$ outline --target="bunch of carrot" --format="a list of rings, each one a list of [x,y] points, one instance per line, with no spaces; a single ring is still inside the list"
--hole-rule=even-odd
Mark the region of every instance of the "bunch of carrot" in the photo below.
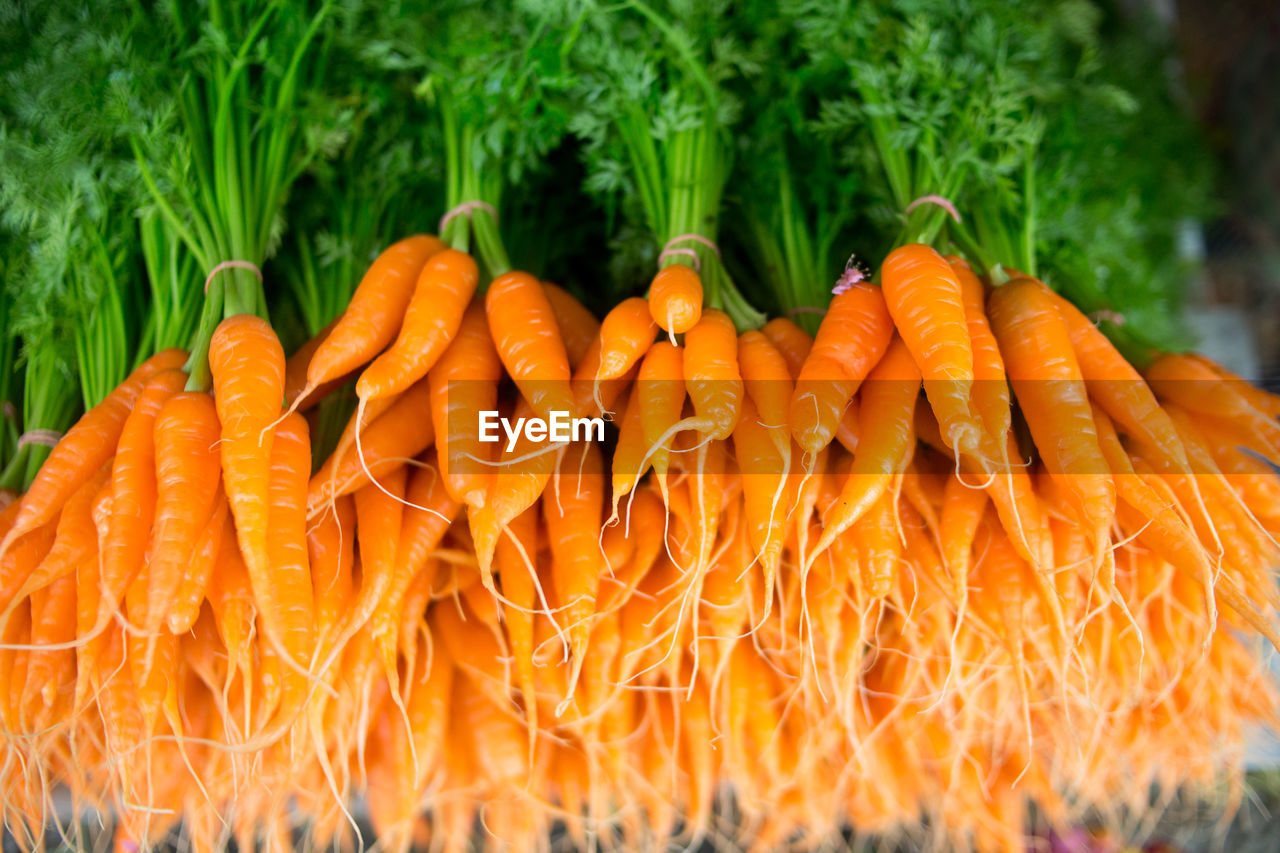
[[[299,830],[317,847],[357,832],[350,804],[363,799],[384,846],[547,848],[557,825],[581,845],[633,848],[728,837],[756,848],[822,845],[849,831],[920,833],[981,850],[1022,850],[1031,801],[1053,825],[1124,806],[1146,808],[1150,784],[1167,793],[1238,771],[1243,728],[1274,719],[1277,696],[1259,655],[1257,636],[1278,644],[1273,568],[1280,557],[1280,402],[1195,354],[1159,354],[1141,375],[1077,309],[1035,279],[1011,272],[984,282],[963,260],[911,243],[887,256],[874,283],[846,273],[813,338],[785,317],[745,331],[703,301],[698,271],[677,261],[598,322],[570,293],[523,272],[503,272],[482,291],[472,256],[422,234],[397,242],[376,258],[338,320],[288,360],[270,324],[249,313],[223,318],[208,343],[209,390],[199,390],[186,352],[166,349],[143,363],[57,444],[27,492],[0,512],[0,676],[5,826],[33,846],[55,818],[54,791],[114,817],[117,850],[154,846],[176,827],[195,851],[227,840],[285,850]],[[481,442],[479,412],[521,417],[563,411],[613,420],[616,442]],[[306,411],[352,380],[359,405],[332,455],[313,461]]]

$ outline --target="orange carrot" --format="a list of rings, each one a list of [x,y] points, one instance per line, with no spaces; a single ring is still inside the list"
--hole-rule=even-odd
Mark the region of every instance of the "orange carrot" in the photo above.
[[[902,472],[909,461],[915,443],[914,412],[921,382],[921,374],[903,340],[895,336],[880,362],[871,373],[862,392],[862,409],[875,414],[875,419],[859,439],[859,448],[838,501],[825,513],[822,535],[806,559],[807,564],[831,546],[832,541],[857,521],[885,492],[896,475]]]
[[[318,333],[292,354],[286,360],[285,383],[285,400],[291,405],[298,400],[306,387],[308,369],[312,358],[317,350],[324,342],[341,318],[335,318]],[[340,377],[317,388],[299,403],[299,410],[304,411],[316,404],[342,381]]]
[[[526,273],[510,272],[496,278],[487,289],[485,303],[490,333],[506,371],[538,416],[549,420],[553,411],[572,412],[573,406],[569,382],[571,374],[568,358],[553,312],[540,282]]]
[[[224,493],[219,486],[213,502],[214,507],[195,543],[194,551],[186,572],[181,578],[166,617],[166,624],[170,633],[182,634],[191,630],[199,616],[221,547],[235,548],[234,540],[224,536],[229,509]]]
[[[686,423],[714,440],[725,440],[731,435],[737,423],[744,390],[738,358],[737,331],[728,315],[716,309],[706,309],[696,324],[687,331],[683,351],[682,370],[690,399],[694,407],[694,418]]]
[[[570,366],[575,369],[581,362],[599,333],[600,323],[590,311],[570,293],[562,287],[543,280],[542,285],[545,295],[554,315],[561,338],[564,342]]]
[[[400,393],[426,375],[456,335],[464,313],[478,284],[478,270],[475,260],[468,254],[452,249],[443,249],[430,257],[421,269],[396,340],[362,372],[356,386],[357,396],[364,401]]]
[[[601,344],[598,367],[593,379],[596,384],[620,377],[641,359],[654,341],[658,326],[650,314],[648,301],[640,297],[632,297],[621,302],[608,313],[601,324],[600,335]]]
[[[763,326],[760,332],[765,335],[785,360],[792,379],[797,379],[813,345],[813,338],[802,328],[787,318],[774,318]]]
[[[308,545],[319,637],[322,642],[329,640],[348,601],[353,578],[356,533],[354,499],[349,495],[343,495],[335,500],[329,510],[313,520],[308,530]]]
[[[648,308],[653,321],[672,336],[684,333],[693,328],[701,319],[703,300],[703,288],[699,274],[690,266],[680,263],[672,263],[659,271],[651,282],[648,297]]]
[[[359,441],[353,441],[344,448],[342,443],[311,478],[307,490],[307,513],[312,516],[326,510],[335,498],[364,488],[374,478],[381,479],[388,472],[401,467],[431,445],[436,434],[431,416],[431,391],[428,379],[422,379],[401,394],[383,414],[363,428]],[[354,416],[349,426],[353,430],[357,422]]]
[[[220,472],[218,444],[221,430],[214,401],[207,393],[185,392],[169,398],[156,415],[154,429],[156,494],[154,519],[147,551],[148,570],[147,619],[143,626],[148,633],[156,633],[169,614],[185,573],[189,572],[201,533],[210,521],[219,491]]]
[[[432,235],[416,235],[395,243],[380,254],[363,277],[343,314],[309,361],[306,384],[292,404],[296,407],[321,385],[346,375],[368,362],[392,342],[400,329],[420,272],[431,257],[446,248],[446,244]]]
[[[602,461],[598,445],[587,442],[580,463],[578,448],[571,448],[562,459],[556,485],[543,496],[543,510],[552,556],[551,572],[557,597],[563,603],[568,645],[573,661],[566,701],[571,697],[586,656],[600,580],[602,558],[597,538],[601,526],[604,495]]]
[[[161,371],[179,369],[187,357],[187,353],[176,349],[168,349],[154,355],[137,368],[99,404],[82,416],[53,449],[19,503],[19,509],[9,530],[0,541],[0,557],[22,536],[50,521],[75,491],[97,472],[114,454],[127,418],[146,385]]]
[[[213,379],[214,397],[222,432],[220,446],[224,487],[235,524],[237,540],[261,610],[270,611],[265,595],[271,584],[267,547],[273,428],[281,409],[283,397],[284,353],[274,332],[264,320],[252,315],[235,315],[224,320],[215,331],[209,347],[209,361]],[[283,628],[275,619],[275,614],[266,616],[273,632]]]
[[[671,430],[679,422],[686,396],[682,350],[666,341],[659,341],[648,350],[640,367],[638,383],[640,391],[639,402],[641,423],[648,448],[646,452],[661,488],[665,490],[672,438]]]
[[[848,402],[886,350],[892,335],[893,325],[880,289],[859,282],[833,298],[797,380],[790,407],[790,423],[793,436],[806,455],[806,464],[811,465],[818,452],[829,444]]]
[[[1052,293],[1039,281],[1018,278],[994,290],[988,300],[989,314],[1019,404],[1046,467],[1072,501],[1079,518],[1090,527],[1093,549],[1100,567],[1110,556],[1110,529],[1115,513],[1115,489],[1098,445],[1096,430],[1083,378],[1072,348],[1068,330],[1058,311]],[[1113,588],[1107,590],[1119,600],[1118,591]]]
[[[108,537],[101,547],[101,585],[103,594],[99,604],[98,621],[94,633],[101,631],[112,617],[122,597],[144,562],[154,514],[157,492],[154,423],[166,400],[181,391],[187,380],[186,375],[176,370],[166,370],[154,376],[128,416],[112,466],[111,484],[112,498]]]
[[[881,267],[882,288],[888,310],[899,334],[921,370],[925,392],[939,422],[945,442],[960,453],[979,454],[982,426],[972,407],[972,389],[974,378],[974,361],[961,284],[952,267],[931,247],[921,244],[910,244],[894,248]]]
[[[538,722],[538,702],[536,690],[534,655],[534,609],[537,605],[536,559],[538,548],[538,507],[531,507],[508,525],[504,535],[498,542],[496,555],[503,596],[512,604],[503,611],[507,639],[515,665],[524,707],[529,747],[529,765],[534,765]]]
[[[306,506],[301,502],[311,465],[309,434],[305,420],[295,412],[284,419],[276,429],[269,464],[267,527],[267,577],[259,579],[249,567],[249,578],[267,634],[284,658],[282,709],[291,714],[301,710],[308,686],[304,674],[316,649],[316,617],[306,534]]]
[[[496,410],[497,384],[502,374],[502,365],[490,334],[483,306],[473,302],[465,315],[457,336],[436,366],[428,375],[430,390],[430,410],[438,452],[439,468],[445,479],[446,488],[455,500],[470,506],[482,506],[486,498],[492,474],[487,464],[491,445],[479,441],[479,412]]]

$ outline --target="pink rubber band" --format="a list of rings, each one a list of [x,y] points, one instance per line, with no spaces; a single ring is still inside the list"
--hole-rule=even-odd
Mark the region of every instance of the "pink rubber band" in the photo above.
[[[439,222],[438,233],[442,233],[452,219],[457,216],[469,213],[474,210],[482,210],[486,212],[497,222],[498,218],[497,212],[493,205],[480,200],[472,200],[463,202],[446,212]]]
[[[254,274],[260,282],[263,281],[263,275],[260,269],[254,264],[250,262],[242,260],[227,260],[216,265],[208,274],[204,286],[204,291],[207,293],[209,285],[216,275],[225,270],[235,268],[248,270]]]
[[[690,240],[697,242],[707,247],[715,254],[717,258],[722,258],[721,253],[718,247],[713,241],[701,235],[692,233],[687,233],[671,238],[664,246],[664,252],[670,250],[673,244]]]
[[[44,429],[34,429],[24,433],[18,438],[17,445],[17,449],[22,449],[25,445],[35,444],[49,447],[53,447],[57,445],[61,439],[63,434],[54,430]]]
[[[692,249],[684,248],[669,248],[662,251],[658,257],[657,262],[660,267],[669,256],[682,255],[692,258],[695,271],[700,272],[700,260],[696,251]]]
[[[1126,321],[1122,314],[1107,309],[1104,309],[1090,313],[1089,317],[1095,325],[1103,321],[1109,322],[1117,326],[1123,326]]]
[[[934,194],[930,194],[918,198],[912,201],[906,208],[904,213],[909,214],[913,209],[922,204],[934,204],[942,208],[952,217],[955,222],[960,223],[961,218],[954,204],[949,200],[942,196]]]

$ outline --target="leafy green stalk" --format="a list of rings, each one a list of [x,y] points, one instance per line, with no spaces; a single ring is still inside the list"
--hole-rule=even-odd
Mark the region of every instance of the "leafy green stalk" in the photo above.
[[[753,328],[763,323],[763,317],[737,290],[716,248],[720,212],[733,152],[730,130],[740,117],[739,103],[726,87],[759,69],[759,59],[721,36],[720,5],[699,8],[657,6],[633,0],[611,10],[591,7],[584,39],[576,58],[583,71],[576,85],[581,109],[575,114],[573,129],[586,143],[590,188],[602,196],[622,196],[622,210],[644,223],[661,266],[679,262],[698,269],[704,285],[704,304],[725,310],[740,328]]]
[[[138,333],[133,319],[141,311],[127,185],[127,151],[113,143],[113,131],[95,110],[109,89],[109,72],[126,55],[131,14],[122,2],[104,2],[87,9],[51,3],[34,7],[26,14],[23,52],[5,51],[4,89],[17,95],[2,108],[0,139],[0,226],[11,237],[14,250],[5,266],[5,355],[0,357],[4,398],[13,403],[12,360],[14,338],[21,339],[22,404],[19,422],[29,437],[66,431],[80,407],[90,408],[104,399],[129,371]],[[49,449],[31,440],[6,447],[5,485],[25,487]],[[1,40],[12,47],[12,32],[6,29]]]
[[[210,1],[199,16],[190,16],[187,4],[171,0],[135,44],[163,46],[162,56],[136,55],[131,84],[118,90],[125,117],[123,125],[142,179],[159,213],[194,258],[199,271],[210,273],[226,261],[244,261],[260,270],[280,239],[284,206],[292,184],[314,158],[329,155],[341,139],[346,111],[330,102],[308,103],[305,94],[321,75],[331,30],[324,27],[331,13],[327,1],[314,10],[304,3]],[[266,298],[259,277],[246,269],[224,268],[210,282],[187,364],[192,389],[209,387],[207,352],[211,335],[222,318],[244,312],[266,317]],[[164,83],[176,77],[176,90]]]
[[[57,436],[67,429],[79,408],[77,385],[65,345],[60,347],[45,339],[38,347],[24,346],[23,353],[25,364],[23,374],[22,433],[32,438],[44,430]],[[41,440],[27,442],[17,449],[0,475],[0,488],[12,491],[25,491],[52,450],[48,444]]]

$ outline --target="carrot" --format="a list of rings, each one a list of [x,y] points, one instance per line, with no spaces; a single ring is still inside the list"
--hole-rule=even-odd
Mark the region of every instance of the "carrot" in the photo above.
[[[564,343],[570,366],[575,369],[581,362],[599,333],[600,323],[590,311],[570,293],[563,288],[550,282],[542,281],[542,288],[554,315],[560,336]]]
[[[155,509],[157,492],[154,425],[158,413],[169,398],[180,392],[187,380],[186,375],[176,370],[168,370],[155,375],[128,416],[112,466],[111,482],[112,498],[108,536],[101,546],[101,578],[102,594],[95,634],[105,627],[145,559]]]
[[[921,383],[921,374],[903,340],[895,336],[880,362],[871,372],[862,393],[862,410],[877,413],[874,422],[868,425],[865,435],[860,436],[858,452],[854,457],[849,476],[836,503],[824,514],[823,531],[812,552],[805,556],[806,569],[816,556],[829,548],[834,539],[848,529],[880,499],[896,475],[902,472],[909,461],[915,443],[914,412]]]
[[[47,587],[32,595],[31,645],[36,646],[58,646],[53,650],[33,650],[27,664],[26,682],[20,703],[25,712],[25,732],[38,732],[57,722],[66,722],[66,716],[57,709],[64,705],[69,708],[75,685],[75,653],[65,646],[74,638],[75,627],[76,587],[74,575],[67,574],[57,578]]]
[[[318,333],[286,359],[285,380],[285,401],[291,405],[298,400],[306,387],[307,373],[311,360],[316,352],[339,322],[340,318],[334,318]],[[299,410],[305,411],[317,403],[341,382],[342,376],[320,386],[303,401],[299,402]]]
[[[641,396],[641,384],[637,383],[632,386],[619,429],[618,440],[612,457],[611,502],[610,524],[617,520],[621,501],[632,492],[647,470],[650,464],[642,414],[644,409]]]
[[[394,244],[382,252],[364,275],[343,314],[308,363],[306,384],[291,405],[296,407],[322,385],[346,375],[368,362],[391,343],[401,328],[405,313],[410,304],[420,272],[431,257],[446,248],[446,244],[435,237],[427,235],[415,235]]]
[[[536,559],[538,548],[538,508],[531,507],[510,523],[498,543],[496,554],[503,596],[512,604],[503,611],[507,639],[516,669],[523,701],[529,749],[528,758],[530,767],[534,766],[538,720],[538,704],[535,679],[534,646],[534,609],[537,603]]]
[[[645,456],[650,460],[660,487],[665,493],[673,427],[679,422],[686,396],[683,357],[681,349],[666,341],[659,341],[648,350],[640,367],[638,383],[640,390],[640,416],[645,439],[648,445]]]
[[[371,633],[393,688],[397,681],[392,675],[395,665],[397,631],[402,605],[415,576],[427,568],[430,557],[442,540],[460,509],[460,505],[448,494],[439,472],[432,465],[415,469],[409,477],[391,577],[385,591],[379,598],[370,621]]]
[[[1118,496],[1118,516],[1125,529],[1137,535],[1138,540],[1152,549],[1171,564],[1195,577],[1201,585],[1206,607],[1206,631],[1202,645],[1207,650],[1218,615],[1214,595],[1214,570],[1206,550],[1162,495],[1153,488],[1153,482],[1137,473],[1108,416],[1098,406],[1094,413],[1100,447],[1114,474]]]
[[[972,550],[975,537],[988,501],[987,491],[967,485],[958,475],[952,475],[947,479],[940,520],[941,528],[939,534],[943,550],[942,557],[951,578],[950,593],[953,603],[962,608],[967,594],[968,578],[972,563]]]
[[[301,710],[307,687],[304,675],[316,649],[316,613],[306,534],[307,522],[306,508],[301,499],[312,464],[308,428],[302,416],[295,413],[285,418],[276,429],[269,465],[266,556],[268,571],[264,577],[257,577],[247,560],[249,580],[267,635],[284,659],[282,708],[292,714]]]
[[[198,618],[209,587],[211,578],[221,547],[234,547],[234,541],[225,537],[226,523],[230,511],[224,494],[219,486],[213,502],[214,507],[195,543],[192,557],[186,572],[181,578],[165,620],[170,633],[181,634],[190,631]]]
[[[595,377],[599,370],[603,343],[601,336],[597,334],[576,366],[571,381],[571,388],[574,399],[574,410],[577,416],[602,417],[609,414],[618,397],[625,393],[631,387],[639,366],[639,360],[619,377],[597,381]]]
[[[147,553],[148,570],[147,619],[143,626],[148,633],[157,633],[182,585],[183,576],[191,567],[198,541],[213,514],[221,477],[218,444],[221,429],[214,401],[207,393],[185,392],[170,397],[156,415],[154,427],[156,496],[155,511]],[[221,533],[221,521],[215,530]]]
[[[465,315],[457,336],[428,376],[430,391],[430,410],[438,452],[439,468],[445,479],[445,485],[454,500],[472,507],[483,506],[492,475],[487,464],[490,445],[479,441],[479,412],[496,410],[497,384],[502,374],[502,364],[491,337],[483,306],[474,302]]]
[[[793,380],[798,378],[804,363],[813,345],[813,338],[803,329],[789,319],[779,317],[771,320],[762,327],[761,332],[783,357]]]
[[[22,536],[48,523],[77,489],[95,474],[114,454],[127,418],[144,389],[157,373],[180,368],[188,355],[179,349],[168,349],[155,354],[136,369],[99,404],[82,416],[53,449],[18,504],[19,508],[11,526],[0,542],[0,558]]]
[[[1253,407],[1273,418],[1280,418],[1280,396],[1260,388],[1204,355],[1191,352],[1188,356],[1211,370],[1221,378],[1229,383],[1235,392],[1246,398]]]
[[[871,599],[883,599],[889,595],[899,575],[899,564],[902,559],[902,544],[898,528],[897,495],[891,490],[885,490],[868,508],[851,529],[858,546],[863,585]]]
[[[1018,694],[1022,705],[1023,722],[1029,749],[1033,738],[1030,714],[1030,688],[1024,644],[1024,597],[1030,571],[1028,565],[1017,555],[990,511],[979,528],[975,548],[983,556],[974,567],[978,574],[977,594],[981,603],[989,604],[982,611],[987,614],[990,629],[998,636],[1002,637],[1014,668]]]
[[[766,335],[757,331],[748,331],[739,337],[738,361],[746,392],[754,404],[756,412],[765,427],[777,436],[776,440],[779,445],[790,446],[788,423],[789,406],[794,387],[787,359]]]
[[[430,415],[431,391],[429,380],[423,378],[398,397],[384,413],[365,427],[358,442],[354,441],[344,447],[342,443],[310,479],[307,490],[307,508],[310,517],[326,510],[336,498],[364,488],[374,479],[380,479],[430,447],[436,435]],[[354,416],[349,426],[354,431],[358,422]]]
[[[790,406],[790,422],[792,434],[806,455],[807,466],[811,466],[817,453],[830,442],[848,402],[887,349],[893,330],[893,325],[880,289],[858,283],[834,297],[797,379]]]
[[[57,519],[53,537],[48,551],[14,594],[0,620],[7,617],[9,611],[34,592],[65,576],[75,574],[83,561],[90,560],[97,561],[98,545],[92,511],[99,494],[109,484],[110,466],[104,466],[96,475],[73,494]],[[11,561],[6,558],[0,561],[6,567],[17,566],[19,561]],[[10,587],[6,577],[5,589]]]
[[[362,372],[355,387],[361,402],[400,393],[423,377],[438,360],[456,334],[478,283],[478,267],[471,255],[449,248],[433,254],[421,269],[395,342]]]
[[[1177,432],[1168,415],[1161,409],[1151,388],[1087,317],[1066,299],[1054,293],[1059,315],[1067,326],[1073,348],[1090,396],[1111,419],[1171,467],[1183,473],[1190,473],[1189,464]]]
[[[603,486],[602,458],[597,444],[587,443],[580,464],[576,447],[564,455],[557,476],[557,487],[548,491],[543,498],[543,512],[552,555],[551,572],[558,600],[563,603],[569,653],[573,658],[568,688],[558,713],[562,712],[571,696],[585,660],[599,586],[602,560],[597,539],[602,520]]]
[[[540,282],[526,273],[510,272],[496,278],[487,289],[485,304],[490,333],[507,373],[540,418],[549,419],[553,411],[572,412],[573,406],[569,382],[571,374],[568,357],[552,310]]]
[[[974,373],[972,397],[973,406],[988,435],[994,443],[998,454],[1003,457],[1006,440],[1011,424],[1010,393],[1003,359],[986,315],[986,297],[983,285],[964,259],[946,256],[960,285],[966,322],[972,350]],[[1001,458],[1002,463],[1007,466],[1009,460]]]
[[[939,422],[945,442],[959,453],[979,454],[982,424],[973,411],[972,392],[974,377],[974,360],[961,283],[951,265],[928,245],[910,244],[893,249],[881,267],[882,288],[887,308],[899,334],[921,370],[925,392]]]
[[[653,321],[671,336],[685,333],[694,327],[701,319],[703,303],[703,288],[700,276],[692,267],[678,262],[660,269],[651,282],[648,295],[648,309]]]
[[[725,440],[731,435],[737,423],[744,391],[741,371],[738,361],[738,345],[736,329],[727,314],[716,309],[707,309],[696,324],[687,331],[683,352],[682,371],[695,416],[685,423],[714,440]]]
[[[502,528],[538,501],[555,470],[558,458],[565,450],[533,440],[523,430],[511,452],[504,446],[500,463],[490,482],[490,489],[483,506],[471,510],[468,515],[474,548],[485,587],[491,592],[495,592],[491,572],[492,557]],[[526,418],[533,415],[531,404],[523,398],[517,400],[513,417]]]
[[[407,470],[401,466],[384,476],[380,481],[365,486],[355,493],[356,529],[361,571],[361,583],[355,599],[349,603],[342,619],[342,626],[330,655],[343,645],[371,619],[393,581],[405,507],[404,495],[407,482]]]
[[[268,610],[265,593],[270,587],[267,547],[273,428],[281,409],[283,396],[284,353],[274,332],[264,320],[253,315],[236,315],[221,321],[210,342],[209,355],[217,413],[222,429],[220,448],[224,487],[235,524],[237,539],[261,609]],[[272,615],[267,617],[274,632],[282,627]]]
[[[1110,557],[1110,529],[1115,513],[1115,489],[1101,452],[1084,381],[1072,347],[1067,326],[1062,320],[1051,292],[1039,281],[1018,278],[994,290],[988,300],[989,315],[1020,407],[1048,471],[1070,498],[1078,516],[1089,528],[1098,567],[1105,565]],[[1124,607],[1113,583],[1107,590]]]
[[[599,335],[601,343],[598,368],[592,380],[598,385],[603,381],[621,377],[642,358],[653,343],[659,326],[650,314],[650,303],[642,297],[630,297],[611,309],[602,322]]]
[[[1147,369],[1145,375],[1152,388],[1160,397],[1199,414],[1208,415],[1238,424],[1241,428],[1255,434],[1264,446],[1270,449],[1270,456],[1280,458],[1280,425],[1272,415],[1255,407],[1249,398],[1238,391],[1238,385],[1223,378],[1210,367],[1192,358],[1177,354],[1166,354],[1155,360]]]
[[[750,543],[764,571],[764,587],[768,596],[761,620],[768,618],[777,571],[781,561],[785,526],[792,509],[793,490],[789,481],[790,447],[788,442],[786,454],[780,453],[775,437],[761,422],[752,400],[746,400],[743,405],[742,418],[733,436],[736,459],[741,478],[743,508]]]
[[[354,499],[348,494],[334,500],[330,510],[312,521],[307,531],[308,551],[315,600],[314,604],[319,640],[324,643],[329,639],[348,600],[353,578],[356,539]]]

